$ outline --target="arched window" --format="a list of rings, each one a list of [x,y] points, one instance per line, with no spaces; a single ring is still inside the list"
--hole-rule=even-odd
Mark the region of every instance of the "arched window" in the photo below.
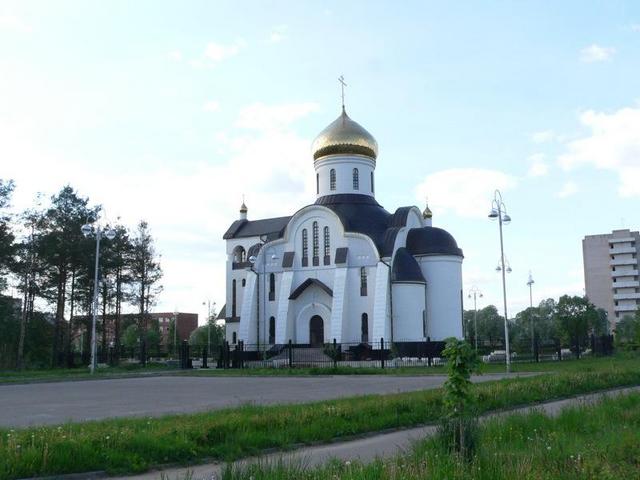
[[[329,227],[325,226],[323,230],[324,236],[324,264],[329,266],[330,262],[330,234]]]
[[[274,301],[275,299],[275,275],[274,273],[270,273],[269,280],[269,301]]]
[[[238,333],[234,332],[232,334],[232,343],[235,344],[237,343],[237,334]]]
[[[313,222],[312,227],[313,254],[313,265],[318,267],[319,263],[319,230],[317,222]]]
[[[369,341],[368,315],[367,313],[362,313],[361,318],[361,342],[364,343],[368,343]]]
[[[355,190],[359,190],[359,171],[356,167],[355,169],[354,167],[352,175],[353,177],[353,189]]]
[[[302,265],[303,267],[308,266],[308,234],[307,229],[303,229],[302,234]]]
[[[367,275],[366,268],[361,266],[360,273],[361,292],[361,296],[367,296]]]
[[[276,317],[272,316],[269,319],[269,338],[268,343],[271,344],[275,344],[275,318]]]
[[[319,194],[319,175],[317,172],[316,177],[316,186],[317,194]]]
[[[236,317],[237,310],[236,307],[237,306],[236,299],[236,289],[237,291],[236,283],[236,279],[232,280],[232,317]]]
[[[241,246],[236,246],[233,252],[233,262],[236,263],[242,263],[246,261],[246,253],[245,249]]]
[[[371,192],[373,193],[375,192],[374,187],[374,175],[372,171],[370,174],[370,180]]]
[[[330,190],[334,191],[335,189],[336,191],[336,173],[335,169],[331,169],[330,172]]]
[[[246,283],[246,279],[242,279],[242,282],[241,283],[242,287],[245,287]]]

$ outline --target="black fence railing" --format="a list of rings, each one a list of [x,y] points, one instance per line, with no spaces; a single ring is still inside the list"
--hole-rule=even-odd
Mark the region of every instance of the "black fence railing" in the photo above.
[[[229,343],[206,345],[192,345],[185,341],[178,345],[156,345],[149,347],[143,342],[133,346],[97,348],[97,360],[98,364],[144,366],[150,362],[184,369],[197,368],[249,368],[356,367],[369,368],[426,367],[443,365],[442,351],[445,345],[443,341],[386,341],[381,338],[376,342],[344,343],[332,342],[317,345],[288,343],[272,345],[259,344]],[[530,362],[559,361],[585,357],[611,355],[614,350],[613,335],[593,336],[567,344],[559,341],[543,342],[535,341],[530,345],[512,345],[510,352],[511,362]],[[496,343],[492,345],[479,345],[478,355],[484,363],[502,363],[507,359],[503,344]],[[90,364],[90,352],[61,353],[60,363],[72,368]]]

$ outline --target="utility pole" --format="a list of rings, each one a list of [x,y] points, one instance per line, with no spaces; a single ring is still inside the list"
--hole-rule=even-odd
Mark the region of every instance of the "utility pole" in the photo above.
[[[473,298],[474,304],[474,336],[475,350],[477,355],[478,347],[478,342],[477,319],[477,297],[483,298],[483,294],[481,292],[476,286],[472,286],[467,298]]]

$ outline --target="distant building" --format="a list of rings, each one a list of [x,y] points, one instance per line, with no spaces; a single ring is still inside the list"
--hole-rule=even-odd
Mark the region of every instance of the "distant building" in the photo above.
[[[162,339],[163,344],[177,343],[183,340],[188,340],[191,334],[198,326],[198,314],[193,313],[171,312],[165,312],[161,313],[152,313],[152,318],[157,319]],[[168,338],[171,325],[175,318],[177,328],[175,334],[175,338]]]
[[[198,326],[198,314],[194,313],[172,312],[158,312],[149,314],[152,322],[157,321],[161,337],[161,343],[165,345],[170,344],[174,342],[178,343],[184,340],[189,340],[190,335]],[[109,344],[114,340],[115,318],[115,314],[108,314],[106,317],[106,329],[107,335],[106,340]],[[73,317],[76,330],[77,336],[92,320],[90,315],[83,315]],[[136,322],[138,318],[138,314],[121,314],[121,335],[125,331],[126,327]],[[175,318],[177,326],[174,338],[169,339],[170,327]],[[103,324],[103,319],[102,315],[97,315],[97,326],[100,331]],[[102,339],[102,334],[99,330],[97,338]]]
[[[607,311],[611,327],[614,328],[616,322],[626,315],[634,313],[640,304],[640,289],[637,254],[640,243],[640,232],[625,230],[614,230],[611,234],[589,235],[583,239],[583,254],[586,295],[593,304]]]

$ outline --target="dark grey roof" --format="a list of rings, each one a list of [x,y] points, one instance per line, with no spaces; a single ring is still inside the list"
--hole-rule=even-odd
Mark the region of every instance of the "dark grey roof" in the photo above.
[[[220,311],[216,317],[216,320],[220,320],[225,318],[226,314],[226,304],[225,304]]]
[[[332,290],[325,284],[319,280],[314,278],[308,278],[299,286],[294,290],[291,294],[289,298],[291,300],[298,298],[308,287],[312,285],[316,285],[324,291],[330,296],[334,296]]]
[[[260,243],[256,243],[249,248],[247,252],[246,258],[249,259],[253,256],[257,256],[262,246],[262,244]]]
[[[288,251],[283,254],[282,268],[292,268],[295,254],[296,253],[292,251]]]
[[[392,216],[389,227],[396,227],[400,228],[405,226],[410,210],[414,207],[399,207],[396,211]]]
[[[443,229],[427,226],[425,227],[411,229],[407,235],[406,246],[410,253],[415,256],[426,255],[444,255],[463,256],[463,252],[458,246],[453,236]]]
[[[335,195],[329,195],[318,198],[315,204],[324,206],[332,210],[340,219],[345,231],[360,233],[366,235],[372,239],[380,253],[383,253],[384,237],[385,232],[389,226],[391,214],[378,204],[376,200],[371,196],[359,194],[337,194]]]
[[[336,249],[335,259],[335,263],[338,264],[343,264],[347,262],[348,247],[341,247]]]
[[[415,259],[407,249],[402,247],[397,250],[394,257],[391,274],[391,281],[394,282],[417,283],[426,283],[425,279],[419,266]]]
[[[278,217],[251,221],[247,220],[235,220],[223,236],[223,239],[255,237],[262,235],[266,235],[268,241],[280,238],[284,235],[284,230],[291,217]]]

